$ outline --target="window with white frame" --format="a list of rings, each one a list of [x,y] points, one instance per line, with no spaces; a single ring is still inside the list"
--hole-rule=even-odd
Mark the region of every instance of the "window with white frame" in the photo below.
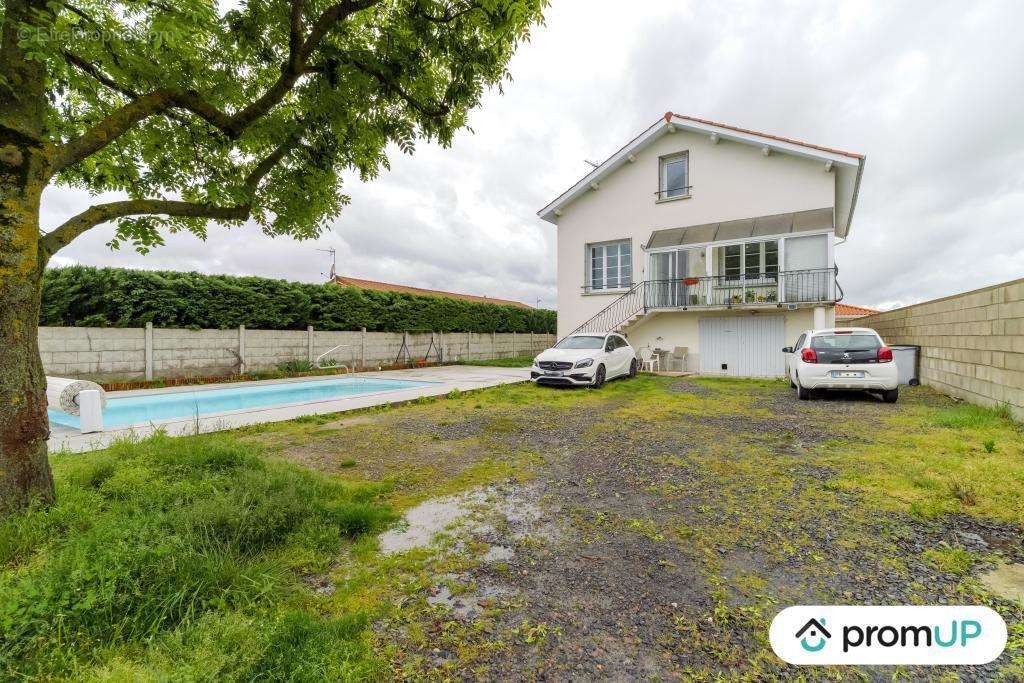
[[[587,285],[589,290],[600,290],[626,288],[631,286],[632,265],[631,256],[631,244],[629,240],[618,241],[587,245],[588,278]]]
[[[658,199],[667,199],[689,196],[688,152],[660,158],[660,175]]]
[[[761,278],[774,280],[778,272],[778,240],[773,240],[758,242],[752,242],[723,246],[718,249],[719,257],[719,273],[729,279],[739,279],[741,275],[749,279]]]

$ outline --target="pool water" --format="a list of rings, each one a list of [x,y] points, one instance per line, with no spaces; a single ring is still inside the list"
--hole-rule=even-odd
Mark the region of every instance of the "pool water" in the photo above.
[[[109,398],[103,413],[103,427],[121,427],[177,418],[188,418],[232,411],[328,400],[338,398],[378,393],[428,385],[432,382],[346,377],[340,379],[280,383],[256,386],[250,385],[218,389],[204,389],[198,386],[195,390]],[[50,408],[48,412],[51,423],[78,428],[80,418]]]

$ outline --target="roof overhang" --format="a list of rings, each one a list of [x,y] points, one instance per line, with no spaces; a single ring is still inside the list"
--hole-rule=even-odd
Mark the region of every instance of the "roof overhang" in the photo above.
[[[663,135],[679,130],[683,130],[705,134],[713,141],[725,140],[759,147],[767,153],[781,153],[820,161],[826,170],[836,175],[835,207],[835,230],[838,237],[845,237],[849,231],[866,159],[863,155],[819,146],[808,143],[667,112],[663,117],[632,140],[538,212],[538,217],[557,225],[559,215],[575,199],[599,185],[602,180],[636,158],[635,154],[653,143]]]

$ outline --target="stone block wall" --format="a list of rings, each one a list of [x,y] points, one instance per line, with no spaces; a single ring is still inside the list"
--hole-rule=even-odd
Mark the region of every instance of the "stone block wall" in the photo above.
[[[918,345],[922,347],[920,368],[921,382],[949,395],[982,405],[1008,404],[1018,419],[1024,419],[1024,278],[997,285],[857,319],[850,324],[875,328],[887,343]]]

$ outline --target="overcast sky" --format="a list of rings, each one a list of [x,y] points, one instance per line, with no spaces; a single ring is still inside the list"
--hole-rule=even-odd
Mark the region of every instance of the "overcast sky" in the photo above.
[[[1023,2],[730,2],[554,0],[545,24],[511,62],[514,82],[489,96],[450,150],[421,144],[415,156],[392,155],[393,169],[370,184],[346,183],[352,204],[320,240],[303,242],[267,238],[255,228],[228,230],[213,226],[205,243],[190,235],[170,235],[167,245],[145,256],[105,248],[113,228],[99,227],[61,251],[55,262],[259,275],[313,282],[323,280],[330,258],[315,249],[336,247],[340,274],[511,299],[552,307],[555,299],[555,227],[537,218],[535,212],[589,170],[583,159],[602,160],[669,110],[864,153],[868,160],[849,240],[835,250],[847,302],[886,308],[968,290],[1024,276],[1024,45],[1019,33],[1024,20]],[[56,187],[44,195],[43,224],[47,229],[94,202],[87,194]]]

